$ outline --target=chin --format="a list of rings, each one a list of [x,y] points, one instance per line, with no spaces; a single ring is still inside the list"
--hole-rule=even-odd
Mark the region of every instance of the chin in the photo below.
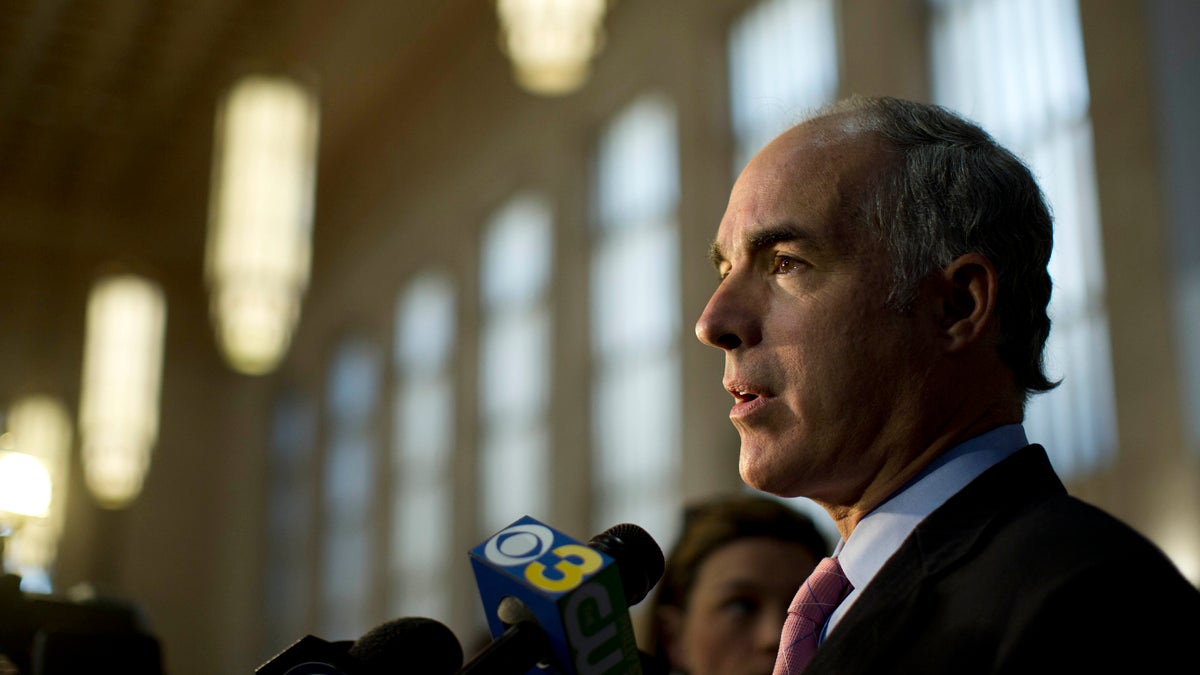
[[[739,465],[739,474],[744,484],[756,490],[782,498],[791,498],[802,496],[802,485],[797,479],[796,474],[778,466],[760,463],[753,464],[742,461]]]
[[[745,461],[746,456],[743,452],[742,458],[739,463],[739,474],[743,482],[750,487],[762,492],[773,494],[777,496],[788,496],[779,493],[783,485],[777,472],[761,464]]]

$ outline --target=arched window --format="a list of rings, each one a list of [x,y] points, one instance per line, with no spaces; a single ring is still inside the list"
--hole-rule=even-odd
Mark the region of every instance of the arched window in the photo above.
[[[482,248],[481,280],[482,324],[480,351],[480,421],[479,476],[481,484],[480,523],[488,535],[525,515],[548,521],[549,437],[547,418],[550,390],[552,320],[548,302],[553,234],[550,208],[541,196],[520,193],[501,206],[486,224]]]
[[[320,618],[322,634],[330,636],[360,636],[374,625],[372,613],[373,579],[372,551],[376,537],[373,509],[377,492],[378,453],[377,420],[379,413],[381,359],[376,347],[361,337],[348,337],[338,345],[330,372],[326,399],[328,432],[322,477],[323,509]]]
[[[1057,389],[1033,397],[1027,405],[1025,427],[1031,441],[1044,443],[1057,470],[1066,479],[1089,472],[1115,455],[1116,432],[1104,273],[1095,180],[1088,86],[1077,0],[933,0],[932,35],[934,100],[971,118],[1026,161],[1037,178],[1054,214],[1054,248],[1049,267],[1054,286],[1049,310],[1052,326],[1045,352],[1049,377],[1064,379]]]
[[[455,513],[452,468],[455,416],[454,357],[457,335],[456,307],[453,281],[446,272],[425,270],[406,286],[397,304],[395,319],[394,364],[396,373],[393,406],[391,516],[392,534],[389,549],[389,616],[422,616],[448,621],[451,580],[447,578]]]
[[[679,181],[677,122],[674,104],[660,94],[645,94],[613,117],[600,139],[597,161],[590,295],[592,346],[593,487],[594,491],[593,529],[598,532],[620,522],[636,522],[659,541],[672,540],[678,492],[680,441],[680,291],[678,215]]]

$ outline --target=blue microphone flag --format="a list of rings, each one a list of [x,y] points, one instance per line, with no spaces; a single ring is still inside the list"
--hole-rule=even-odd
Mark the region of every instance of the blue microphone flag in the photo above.
[[[517,600],[548,636],[555,664],[564,675],[640,674],[642,668],[618,567],[614,559],[526,515],[471,550],[470,557],[491,634],[495,639],[509,628],[499,610],[506,597]],[[533,667],[527,672],[544,675],[548,670]]]

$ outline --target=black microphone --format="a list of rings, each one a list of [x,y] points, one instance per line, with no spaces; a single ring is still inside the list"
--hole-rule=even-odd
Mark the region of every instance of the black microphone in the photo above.
[[[627,606],[633,606],[642,601],[661,578],[665,569],[665,561],[663,553],[656,541],[642,528],[631,523],[624,523],[613,526],[589,540],[588,546],[608,555],[616,561],[626,599]]]
[[[641,601],[662,575],[665,563],[660,547],[644,529],[632,524],[619,524],[592,538],[586,546],[526,515],[471,551],[471,560],[490,629],[495,640],[465,665],[458,675],[552,674],[573,675],[613,672],[641,675],[644,655],[638,651],[627,607]]]
[[[417,675],[452,675],[463,663],[463,653],[459,641],[450,629],[436,620],[420,617],[405,617],[392,620],[374,628],[352,643],[348,641],[331,642],[309,635],[297,641],[255,670],[255,675],[390,675],[401,672]]]

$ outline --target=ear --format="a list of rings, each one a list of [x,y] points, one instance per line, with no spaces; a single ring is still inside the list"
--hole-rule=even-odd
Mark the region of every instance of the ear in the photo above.
[[[686,672],[688,668],[686,661],[686,652],[683,646],[682,634],[683,630],[683,612],[679,607],[664,606],[657,609],[661,632],[660,637],[663,643],[660,648],[667,656],[670,669],[674,672]]]
[[[944,268],[941,280],[941,328],[947,352],[959,352],[985,338],[996,321],[996,299],[998,284],[998,275],[993,265],[984,255],[977,253],[968,253],[957,258]]]

